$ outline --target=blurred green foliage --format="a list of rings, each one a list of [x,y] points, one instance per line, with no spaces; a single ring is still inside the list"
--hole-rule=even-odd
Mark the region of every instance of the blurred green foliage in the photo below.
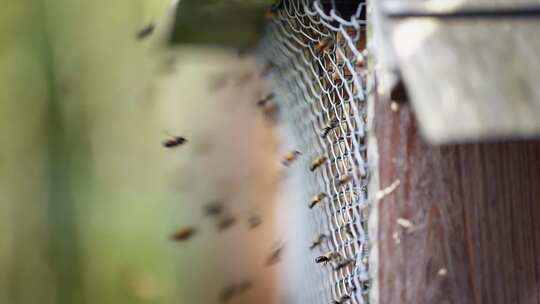
[[[136,32],[165,13],[169,0],[118,0],[112,1],[36,0],[32,1],[4,0],[0,12],[0,303],[18,304],[79,303],[180,303],[186,299],[182,294],[183,279],[175,267],[177,258],[167,236],[174,227],[175,220],[165,197],[159,142],[148,143],[155,139],[156,119],[152,114],[148,90],[154,58],[149,42],[135,40]]]

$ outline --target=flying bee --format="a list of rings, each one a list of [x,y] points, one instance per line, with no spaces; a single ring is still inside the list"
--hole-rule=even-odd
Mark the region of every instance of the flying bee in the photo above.
[[[325,265],[329,262],[340,257],[340,254],[336,252],[330,252],[328,253],[323,255],[316,258],[315,261],[316,263],[321,264],[319,263],[324,263]]]
[[[171,237],[171,240],[176,241],[184,241],[189,239],[196,233],[196,229],[192,227],[186,227],[176,231]]]
[[[327,237],[325,234],[321,234],[317,239],[313,241],[311,247],[310,245],[309,249],[312,250],[321,245],[322,243]]]
[[[284,247],[283,245],[280,245],[273,250],[270,255],[267,259],[266,264],[267,266],[271,266],[275,264],[280,260]]]
[[[348,259],[341,262],[336,266],[334,270],[337,271],[342,269],[350,265],[354,265],[355,261],[354,259]]]
[[[231,227],[236,223],[236,219],[233,217],[229,215],[224,217],[218,222],[217,227],[218,231],[223,231]]]
[[[268,8],[265,12],[264,17],[268,20],[272,20],[276,15],[275,11],[274,11],[271,6],[270,8]]]
[[[297,159],[300,154],[301,156],[301,152],[297,150],[293,150],[293,151],[288,152],[285,156],[282,162],[282,163],[284,166],[288,166]]]
[[[327,197],[326,193],[322,192],[313,197],[309,206],[310,210],[311,209],[325,198]]]
[[[274,123],[277,122],[278,116],[278,111],[279,109],[277,103],[272,102],[264,105],[262,110],[264,117],[266,117],[269,121]]]
[[[151,34],[152,34],[155,28],[155,25],[152,23],[150,23],[139,31],[137,32],[136,37],[139,40],[141,40],[147,37]]]
[[[173,148],[182,145],[187,142],[187,139],[181,136],[173,136],[172,138],[167,140],[163,142],[163,146],[167,148]]]
[[[259,215],[253,215],[248,219],[248,223],[249,229],[254,229],[259,226],[261,225],[262,221]]]
[[[237,286],[233,285],[229,285],[224,288],[223,289],[219,297],[220,303],[225,303],[231,300],[238,292]]]
[[[336,118],[333,118],[332,120],[328,122],[326,126],[322,129],[320,134],[322,138],[326,138],[329,133],[332,129],[336,128],[339,122],[340,121]]]
[[[312,161],[312,162],[309,169],[310,169],[311,172],[315,171],[318,168],[325,162],[326,162],[327,158],[326,156],[321,156]]]
[[[332,303],[335,304],[343,304],[347,301],[350,300],[350,296],[348,295],[344,295],[338,300],[333,300]]]
[[[257,101],[257,106],[260,107],[264,107],[270,100],[274,98],[275,94],[273,93],[269,93],[269,94]]]
[[[333,43],[333,40],[330,38],[325,38],[320,41],[319,41],[315,47],[317,54],[319,54],[326,50],[330,48],[330,47]]]
[[[261,72],[260,76],[263,77],[267,76],[276,66],[275,65],[273,62],[268,62],[263,68]]]
[[[283,0],[272,5],[265,11],[265,15],[266,19],[272,19],[276,16],[278,11],[282,8],[283,8]]]
[[[239,293],[245,292],[246,291],[252,288],[252,282],[249,280],[244,280],[237,285],[237,289]]]
[[[354,238],[353,227],[352,229],[352,224],[348,224],[344,229],[346,234],[348,235],[352,238]]]
[[[213,217],[220,215],[223,211],[223,205],[221,202],[217,201],[207,204],[204,208],[204,212],[206,216]]]
[[[351,174],[347,174],[347,175],[340,176],[338,180],[336,185],[339,187],[339,186],[343,186],[348,183],[348,182],[352,180],[352,176]]]

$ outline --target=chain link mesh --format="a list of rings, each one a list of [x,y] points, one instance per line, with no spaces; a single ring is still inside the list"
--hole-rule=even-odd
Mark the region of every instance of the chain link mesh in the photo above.
[[[367,188],[369,173],[366,157],[366,79],[367,71],[365,47],[366,36],[365,5],[364,1],[347,1],[343,3],[302,0],[289,0],[275,6],[274,15],[260,47],[260,55],[267,65],[268,75],[276,101],[279,105],[290,145],[303,153],[292,168],[294,177],[301,181],[295,192],[299,212],[295,216],[298,233],[289,233],[287,247],[291,252],[294,268],[288,268],[290,278],[286,287],[286,303],[368,303],[370,280],[368,270],[368,256],[370,249],[367,223],[369,211]],[[315,259],[322,256],[330,260],[326,263],[316,263]]]

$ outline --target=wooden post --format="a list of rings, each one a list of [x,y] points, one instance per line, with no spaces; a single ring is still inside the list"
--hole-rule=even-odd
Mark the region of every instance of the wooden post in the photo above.
[[[390,107],[390,102],[378,96],[375,104],[375,130],[380,158],[378,171],[381,189],[399,179],[399,187],[380,201],[378,207],[378,295],[380,304],[401,303],[491,303],[540,303],[540,140],[493,143],[453,145],[437,147],[427,145],[420,135],[414,117],[408,104]]]

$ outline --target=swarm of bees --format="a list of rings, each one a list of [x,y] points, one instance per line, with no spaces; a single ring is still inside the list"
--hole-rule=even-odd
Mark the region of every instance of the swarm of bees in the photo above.
[[[204,216],[213,221],[218,232],[226,231],[241,221],[227,210],[224,201],[216,200],[204,205],[202,211]],[[315,257],[315,263],[325,265],[329,264],[337,271],[355,265],[355,259],[345,258],[337,251],[331,251]],[[252,288],[252,283],[249,279],[239,282],[227,285],[222,290],[218,298],[221,303],[226,303]],[[256,107],[261,110],[265,117],[272,121],[277,121],[278,106],[275,101],[276,95],[271,92],[255,101]],[[199,233],[199,228],[192,226],[187,226],[179,229],[170,236],[171,241],[184,242],[189,240]],[[330,245],[331,234],[319,234],[308,247],[312,251],[327,250]],[[285,246],[278,243],[271,251],[264,262],[266,266],[270,267],[280,262]],[[318,41],[314,47],[316,54],[322,54],[340,42],[328,37]],[[177,148],[186,144],[188,140],[182,136],[171,136],[161,144],[168,149]],[[340,120],[334,117],[329,120],[316,135],[325,138],[335,129],[339,126]],[[286,167],[290,167],[303,153],[297,150],[291,150],[284,155],[281,163]],[[255,213],[251,213],[246,219],[247,227],[252,230],[262,225],[262,218]],[[313,172],[322,167],[328,160],[327,155],[320,155],[312,160],[308,169]],[[329,198],[324,191],[313,196],[308,206],[311,210],[325,200]],[[137,33],[137,39],[143,39],[151,34],[154,30],[154,25],[150,24]],[[335,185],[341,187],[349,183],[354,177],[350,174],[345,174],[338,177]],[[263,68],[260,75],[264,77],[279,67],[273,62],[268,62]],[[266,13],[267,19],[275,18],[280,4],[272,7]],[[342,304],[350,300],[350,295],[344,295],[337,300],[330,300],[336,304]],[[218,78],[213,83],[213,87],[219,89],[225,80]],[[336,79],[341,77],[337,70],[332,75]],[[352,235],[351,227],[345,227],[346,231]],[[240,78],[239,83],[246,82]]]

